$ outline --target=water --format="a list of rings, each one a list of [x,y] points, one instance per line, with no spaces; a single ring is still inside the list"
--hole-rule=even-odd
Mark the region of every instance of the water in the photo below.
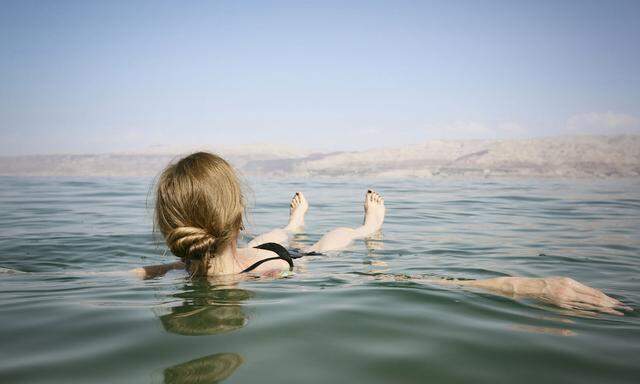
[[[294,191],[303,190],[312,205],[307,216],[307,233],[296,237],[296,242],[311,243],[332,227],[358,225],[362,218],[361,201],[365,190],[372,185],[385,196],[388,209],[382,238],[357,242],[351,249],[337,254],[310,257],[300,263],[294,277],[283,279],[260,279],[236,282],[190,280],[177,270],[159,279],[141,281],[121,272],[142,265],[174,260],[151,233],[151,212],[147,202],[151,179],[72,179],[0,177],[0,383],[216,382],[240,383],[413,382],[461,383],[474,382],[555,382],[572,383],[635,382],[640,376],[640,181],[632,181],[380,181],[252,181],[249,199],[253,202],[248,229],[255,234],[286,223],[289,199]],[[581,317],[532,301],[516,301],[486,293],[422,284],[402,275],[482,278],[509,275],[536,276],[566,275],[602,290],[637,309],[626,316]]]

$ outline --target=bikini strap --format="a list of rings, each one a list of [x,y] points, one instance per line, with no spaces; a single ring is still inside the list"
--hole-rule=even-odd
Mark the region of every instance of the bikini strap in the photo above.
[[[294,264],[292,258],[287,249],[279,244],[275,243],[264,243],[253,248],[268,250],[277,254],[278,256],[266,258],[258,261],[253,264],[241,272],[243,273],[250,272],[256,268],[260,265],[268,261],[281,259],[286,261],[289,264],[290,270],[293,269]]]

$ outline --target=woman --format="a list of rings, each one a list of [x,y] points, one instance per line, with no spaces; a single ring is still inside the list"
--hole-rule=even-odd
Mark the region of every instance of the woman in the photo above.
[[[193,276],[209,276],[235,274],[251,272],[274,275],[293,268],[293,258],[282,245],[287,244],[289,235],[303,226],[308,204],[302,193],[297,192],[291,203],[290,219],[288,225],[259,236],[252,240],[247,248],[238,248],[237,240],[243,228],[243,216],[245,204],[238,178],[232,167],[223,159],[211,153],[197,152],[169,165],[162,173],[157,184],[155,214],[156,223],[169,248],[182,261],[172,264],[139,268],[135,272],[145,278],[161,275],[171,269],[184,268]],[[616,309],[631,310],[618,301],[597,290],[565,277],[534,278],[516,277],[502,277],[492,279],[455,281],[447,280],[426,280],[427,282],[477,288],[513,297],[530,297],[545,301],[567,309],[600,311],[615,314],[623,314]],[[385,210],[383,197],[370,189],[366,195],[364,224],[357,228],[337,228],[324,235],[318,242],[307,248],[302,249],[302,253],[321,253],[346,247],[355,239],[367,237],[380,229],[384,220]]]

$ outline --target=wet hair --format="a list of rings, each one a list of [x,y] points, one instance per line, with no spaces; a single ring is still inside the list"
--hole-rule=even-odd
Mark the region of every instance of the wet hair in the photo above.
[[[183,158],[167,167],[159,177],[156,188],[155,213],[155,222],[171,252],[185,262],[192,276],[207,274],[211,260],[235,240],[243,225],[244,200],[238,176],[230,164],[217,155],[205,152],[197,152]]]

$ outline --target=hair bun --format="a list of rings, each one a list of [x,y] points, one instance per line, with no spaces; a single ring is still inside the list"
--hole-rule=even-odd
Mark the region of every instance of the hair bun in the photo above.
[[[166,241],[169,247],[174,254],[180,257],[196,259],[201,259],[203,255],[212,250],[216,240],[216,238],[202,228],[186,226],[174,228],[167,236]]]

